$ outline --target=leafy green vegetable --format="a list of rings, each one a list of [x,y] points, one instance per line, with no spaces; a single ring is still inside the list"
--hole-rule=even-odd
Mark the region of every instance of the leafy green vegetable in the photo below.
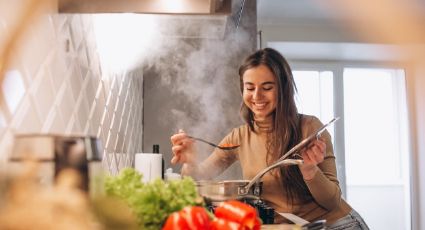
[[[190,177],[186,177],[181,180],[174,180],[167,182],[157,179],[149,183],[144,183],[141,181],[142,177],[134,168],[127,168],[122,170],[118,176],[110,176],[105,179],[105,190],[107,195],[117,197],[124,200],[130,207],[137,217],[140,229],[155,230],[160,229],[161,225],[172,212],[180,210],[186,206],[203,205],[203,201],[197,192],[195,183]]]

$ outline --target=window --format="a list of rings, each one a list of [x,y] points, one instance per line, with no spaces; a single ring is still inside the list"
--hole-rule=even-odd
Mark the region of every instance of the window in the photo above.
[[[368,217],[373,229],[410,229],[410,185],[409,178],[407,138],[407,121],[405,117],[407,113],[405,97],[404,74],[402,70],[388,69],[373,69],[345,68],[344,73],[344,99],[345,157],[347,193],[348,201]],[[382,213],[386,213],[384,222]],[[389,212],[388,210],[398,210]]]
[[[293,72],[298,91],[296,101],[300,112],[317,116],[324,123],[337,116],[343,118],[335,124],[336,130],[328,129],[333,137],[335,153],[337,158],[338,177],[343,191],[349,204],[361,214],[371,229],[410,229],[410,196],[409,159],[407,121],[407,108],[405,94],[404,71],[399,69],[367,68],[347,68],[341,65],[328,70],[322,70],[327,66],[305,68],[295,67]]]
[[[296,96],[296,102],[299,112],[305,114],[314,115],[318,117],[323,123],[327,123],[329,121],[334,118],[333,99],[333,73],[330,71],[294,71],[293,73],[298,92]],[[333,129],[328,129],[331,134],[333,137]]]

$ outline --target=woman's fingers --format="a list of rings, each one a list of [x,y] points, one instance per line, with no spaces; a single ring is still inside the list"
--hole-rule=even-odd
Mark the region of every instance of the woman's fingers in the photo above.
[[[319,148],[320,152],[324,153],[326,150],[326,143],[323,141],[319,139],[314,142],[315,143],[315,147],[316,146]]]
[[[172,164],[175,164],[180,162],[181,158],[181,153],[184,148],[185,147],[181,144],[177,145],[177,144],[172,146],[173,157],[171,161]]]
[[[314,140],[303,153],[302,156],[305,163],[309,164],[316,164],[321,163],[324,159],[325,152],[326,148],[326,143],[320,140]]]
[[[183,149],[184,151],[185,145],[183,143],[182,144],[174,145],[173,144],[172,149],[173,153],[176,153],[174,154],[181,152]]]
[[[304,179],[309,180],[314,177],[318,169],[317,165],[322,162],[323,162],[326,150],[326,143],[319,139],[317,139],[308,145],[306,149],[302,152],[302,157],[304,161],[304,163],[303,164],[299,166],[304,178]]]
[[[180,160],[180,157],[178,155],[174,155],[171,160],[172,165],[173,164],[177,164]]]
[[[174,145],[179,144],[186,138],[186,134],[183,132],[181,133],[179,133],[172,135],[170,139],[171,139],[171,143]]]
[[[181,129],[180,129],[177,134],[172,135],[170,139],[171,141],[172,145],[173,159],[172,157],[171,162],[172,164],[183,163],[188,163],[193,157],[191,156],[192,152],[191,147],[193,140],[187,137],[186,133]]]
[[[304,151],[302,155],[303,159],[305,164],[308,164],[315,163],[315,159],[314,152],[313,152],[309,149],[308,149]]]

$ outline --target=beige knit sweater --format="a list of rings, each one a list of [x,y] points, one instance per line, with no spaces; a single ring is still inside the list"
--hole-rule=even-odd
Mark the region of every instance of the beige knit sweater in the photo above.
[[[276,212],[285,212],[294,214],[309,221],[321,219],[326,219],[329,225],[338,219],[345,216],[353,209],[343,200],[337,177],[335,159],[330,134],[326,131],[322,134],[321,139],[325,141],[327,148],[324,161],[318,165],[320,169],[312,179],[305,182],[315,200],[305,204],[299,204],[289,205],[286,199],[286,193],[282,187],[281,179],[268,173],[263,176],[263,192],[261,196],[271,207],[275,208]],[[212,179],[236,161],[239,160],[243,173],[243,179],[250,179],[267,166],[266,161],[266,132],[256,128],[258,132],[252,132],[246,124],[232,130],[221,142],[221,144],[240,144],[240,147],[235,150],[229,151],[216,150],[204,161],[198,166],[197,175],[203,177],[203,179]],[[302,126],[302,136],[305,138],[317,129],[323,125],[316,117],[303,115]],[[288,222],[283,218],[277,215],[274,222],[278,223]]]

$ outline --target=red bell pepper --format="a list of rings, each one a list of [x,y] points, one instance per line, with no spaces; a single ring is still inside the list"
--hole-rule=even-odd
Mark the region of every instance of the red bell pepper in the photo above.
[[[211,221],[207,212],[203,207],[194,206],[185,208],[177,212],[172,213],[168,218],[162,230],[259,230],[261,226],[261,222],[257,216],[256,211],[252,206],[238,201],[234,200],[223,202],[215,209],[215,219]]]
[[[181,214],[185,219],[188,225],[189,229],[193,230],[198,229],[205,229],[205,230],[209,229],[210,220],[206,210],[202,207],[197,206],[193,206],[191,207],[186,207],[182,210],[180,212]]]
[[[168,217],[165,224],[162,229],[165,230],[188,230],[189,228],[187,223],[183,216],[182,216],[180,212],[174,212]]]
[[[210,220],[207,211],[202,207],[194,206],[186,207],[180,211],[172,213],[167,219],[165,224],[162,229],[165,230],[208,230],[210,227]]]
[[[256,210],[251,206],[242,202],[234,200],[223,202],[215,209],[215,215],[217,218],[221,218],[235,222],[241,224],[244,229],[257,229],[261,225],[258,219],[256,214]]]
[[[244,230],[242,225],[236,222],[221,218],[216,218],[210,222],[210,230]]]

